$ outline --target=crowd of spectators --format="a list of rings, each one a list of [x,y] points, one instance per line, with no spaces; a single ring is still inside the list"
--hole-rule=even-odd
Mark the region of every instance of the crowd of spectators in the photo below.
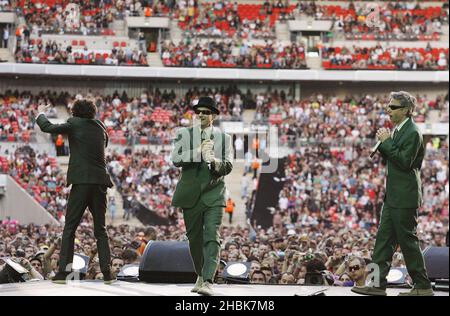
[[[161,54],[162,61],[165,66],[180,67],[216,67],[239,68],[301,69],[307,68],[305,54],[305,49],[303,45],[294,43],[286,45],[280,42],[275,42],[268,40],[263,44],[259,44],[244,40],[234,41],[236,40],[210,41],[206,42],[201,40],[186,38],[176,46],[173,42],[164,42],[162,47]]]
[[[220,120],[240,120],[243,108],[244,94],[234,87],[230,86],[211,89],[201,89],[195,88],[189,89],[186,93],[177,95],[174,91],[160,90],[156,88],[143,91],[139,97],[129,97],[124,90],[121,95],[117,90],[113,95],[104,96],[89,94],[87,98],[93,99],[99,111],[99,118],[107,125],[112,143],[129,144],[170,144],[173,137],[175,128],[181,125],[186,126],[192,123],[193,113],[191,106],[193,101],[202,95],[213,95],[221,111]]]
[[[123,155],[116,152],[110,152],[107,156],[107,163],[108,169],[115,183],[125,202],[124,204],[125,218],[136,214],[127,214],[134,211],[133,205],[137,202],[161,218],[168,218],[170,223],[177,223],[178,219],[178,214],[177,209],[171,206],[171,197],[173,196],[179,176],[179,170],[172,165],[170,158],[170,151],[164,151],[154,152],[147,150],[136,150],[132,152],[127,150]]]
[[[225,1],[218,1],[211,3],[207,2],[197,5],[193,1],[187,7],[179,8],[178,13],[179,26],[188,35],[199,37],[217,37],[224,38],[231,37],[249,39],[267,39],[276,37],[275,28],[275,23],[277,20],[282,21],[292,18],[292,12],[296,6],[289,5],[289,1],[283,1],[279,0],[271,2],[266,1],[262,4],[238,4],[237,2]]]
[[[286,162],[286,180],[284,189],[280,192],[278,212],[274,218],[274,226],[286,223],[308,225],[314,225],[322,220],[326,220],[329,224],[336,223],[344,223],[349,229],[360,228],[369,230],[376,226],[378,222],[383,202],[384,191],[385,167],[381,159],[368,159],[370,148],[360,146],[346,147],[312,146],[301,149],[289,156]],[[424,196],[424,204],[420,212],[421,216],[419,228],[421,239],[430,242],[437,240],[435,235],[445,228],[445,220],[448,216],[448,143],[442,141],[438,138],[428,140],[426,147],[426,153],[422,169],[422,181]]]
[[[11,1],[9,0],[0,0],[0,12],[4,11],[7,12],[12,11],[13,9],[12,4],[11,6]]]
[[[344,47],[323,47],[322,54],[323,65],[325,69],[380,69],[403,70],[444,70],[448,69],[448,57],[449,59],[448,49],[440,48],[442,49],[432,48],[430,44],[425,48],[412,48],[384,47],[381,44],[374,47],[354,47],[351,49]]]
[[[50,156],[47,154],[38,154],[29,146],[18,147],[14,152],[6,152],[4,157],[1,158],[2,162],[5,161],[2,166],[2,172],[8,173],[24,189],[43,207],[53,216],[64,223],[64,214],[68,197],[69,189],[66,185],[66,180],[65,175],[59,167],[55,157]]]
[[[334,30],[342,33],[349,39],[407,40],[420,40],[439,39],[444,24],[448,24],[448,2],[443,3],[441,6],[424,6],[419,3],[402,1],[390,2],[374,5],[369,5],[365,2],[349,2],[348,4],[328,5],[320,5],[313,1],[311,2],[301,2],[298,7],[298,14],[302,14],[313,17],[319,20],[334,20]],[[367,20],[373,18],[375,22],[367,24]],[[374,27],[370,26],[373,23]]]
[[[35,134],[34,127],[34,117],[38,104],[55,105],[52,103],[53,97],[44,93],[33,95],[29,92],[21,92],[8,90],[0,94],[0,141],[21,141],[28,142],[33,139]],[[49,117],[56,117],[57,113],[55,108],[51,107],[47,113]]]
[[[366,277],[365,269],[370,260],[374,245],[376,229],[375,225],[368,227],[357,226],[351,227],[343,221],[330,221],[325,216],[314,221],[299,221],[293,225],[291,221],[282,221],[267,229],[237,226],[233,227],[223,226],[220,231],[222,243],[219,267],[215,280],[218,284],[227,282],[222,274],[226,265],[237,262],[250,262],[251,266],[248,277],[249,282],[255,284],[304,284],[344,286],[363,285]],[[59,226],[39,226],[35,225],[21,226],[16,220],[4,219],[0,226],[0,272],[5,265],[1,258],[14,257],[22,261],[23,265],[31,271],[29,278],[40,279],[52,279],[58,267],[60,237],[63,229]],[[110,243],[112,257],[111,264],[113,272],[117,274],[124,265],[139,263],[145,245],[152,240],[173,240],[186,241],[185,228],[182,220],[172,225],[142,228],[120,225],[107,227]],[[86,213],[76,233],[75,252],[89,257],[90,259],[85,279],[92,280],[102,279],[98,261],[91,215]],[[448,216],[446,221],[420,226],[420,236],[428,238],[421,239],[422,248],[429,245],[444,246],[448,221]],[[405,267],[405,262],[399,250],[394,256],[393,267]]]
[[[70,44],[64,47],[62,44],[55,41],[47,40],[45,43],[40,40],[31,40],[24,36],[23,40],[19,41],[15,53],[16,62],[21,63],[51,64],[88,65],[128,66],[148,66],[147,53],[138,49],[124,48],[118,48],[114,47],[109,50],[91,50],[87,47],[74,49]]]
[[[5,265],[4,258],[13,258],[28,270],[35,270],[29,275],[25,276],[25,280],[33,279],[44,280],[52,279],[58,270],[58,264],[61,238],[63,226],[44,225],[40,226],[31,224],[27,226],[21,226],[17,221],[10,219],[4,219],[0,224],[0,282],[7,283],[12,282],[1,273]],[[178,239],[182,233],[179,227],[174,226],[138,228],[134,228],[127,225],[107,226],[112,256],[111,264],[112,272],[116,275],[125,264],[138,264],[147,242],[151,240]],[[94,233],[92,215],[85,214],[75,236],[75,253],[89,257],[89,263],[84,279],[91,280],[97,280],[103,278],[100,270]]]
[[[283,91],[276,90],[268,94],[260,94],[256,96],[256,108],[255,121],[266,121],[277,126],[280,134],[280,140],[282,144],[293,140],[297,141],[289,145],[294,148],[302,142],[311,143],[320,142],[337,146],[345,144],[365,143],[370,146],[374,138],[376,130],[381,127],[391,127],[389,117],[383,108],[388,101],[389,95],[347,95],[343,99],[335,96],[327,97],[320,93],[301,100],[297,101]],[[448,119],[448,115],[443,114],[448,107],[448,95],[441,95],[434,97],[423,95],[416,95],[417,101],[415,121],[424,123],[431,110],[442,111],[441,120]]]

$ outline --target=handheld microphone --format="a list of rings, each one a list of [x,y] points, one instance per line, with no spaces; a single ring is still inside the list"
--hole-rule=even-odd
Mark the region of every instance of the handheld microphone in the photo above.
[[[379,146],[381,145],[381,141],[378,141],[372,149],[372,151],[369,156],[372,160],[374,156],[377,151]]]

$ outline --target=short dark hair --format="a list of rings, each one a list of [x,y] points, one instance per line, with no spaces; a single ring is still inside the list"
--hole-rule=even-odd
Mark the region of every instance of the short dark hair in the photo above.
[[[86,100],[79,100],[75,101],[71,109],[73,116],[83,118],[94,119],[97,112],[97,108],[93,102]]]
[[[324,264],[320,259],[315,258],[310,260],[306,263],[307,272],[313,273],[317,273],[326,270],[326,268]]]
[[[258,270],[254,270],[250,277],[252,280],[253,278],[253,276],[257,274],[259,274],[263,276],[265,284],[267,282],[266,275],[262,272],[264,271]]]

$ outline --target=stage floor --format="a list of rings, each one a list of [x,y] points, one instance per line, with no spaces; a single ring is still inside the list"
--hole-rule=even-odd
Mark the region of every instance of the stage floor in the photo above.
[[[90,281],[72,282],[66,285],[58,285],[54,284],[49,281],[34,282],[0,285],[0,296],[195,296],[199,296],[190,292],[193,285],[189,284],[153,284],[141,283],[117,282],[112,285],[105,285],[100,281]],[[316,294],[323,291],[326,296],[360,296],[351,292],[349,288],[321,286],[293,286],[271,285],[215,285],[216,296],[308,296]],[[395,296],[400,292],[405,291],[404,289],[387,289],[388,296]],[[435,296],[449,296],[449,292],[435,292]]]

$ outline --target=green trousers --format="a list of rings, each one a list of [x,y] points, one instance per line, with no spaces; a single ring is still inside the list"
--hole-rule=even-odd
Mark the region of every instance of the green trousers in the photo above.
[[[404,257],[408,272],[414,283],[415,288],[420,289],[427,289],[431,288],[431,283],[427,276],[423,255],[419,245],[419,240],[416,233],[418,212],[418,209],[407,209],[393,208],[384,204],[374,250],[373,255],[372,262],[379,265],[380,271],[380,288],[386,288],[387,284],[386,276],[388,275],[391,266],[392,258],[399,244]]]
[[[215,276],[219,261],[220,241],[219,231],[222,220],[224,207],[220,206],[208,207],[200,199],[193,208],[183,209],[183,214],[186,227],[187,235],[189,242],[190,253],[194,264],[195,270],[198,276],[202,276],[204,280],[213,281]]]

